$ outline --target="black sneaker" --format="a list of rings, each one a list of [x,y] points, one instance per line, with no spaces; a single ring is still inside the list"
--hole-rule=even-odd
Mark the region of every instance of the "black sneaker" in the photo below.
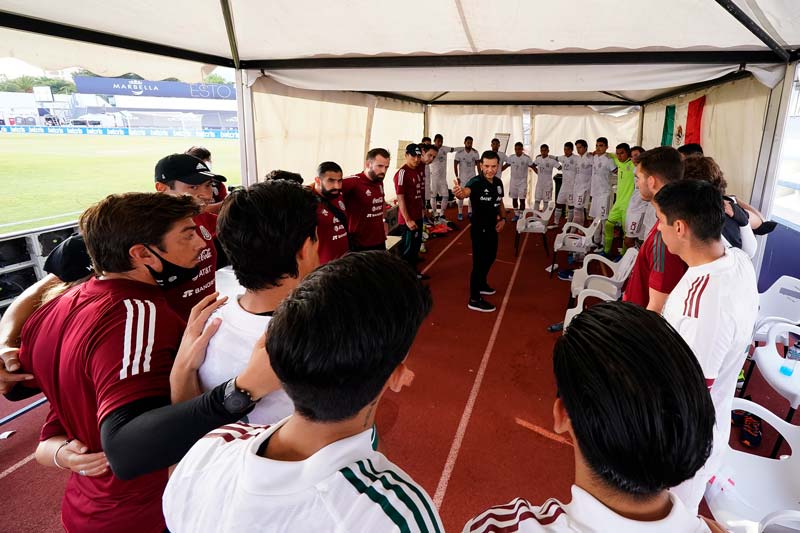
[[[484,289],[480,290],[480,294],[483,295],[492,295],[496,294],[496,290],[488,286],[487,285]]]
[[[478,300],[474,300],[470,299],[467,307],[472,310],[487,313],[496,311],[496,307],[490,303],[482,299]]]

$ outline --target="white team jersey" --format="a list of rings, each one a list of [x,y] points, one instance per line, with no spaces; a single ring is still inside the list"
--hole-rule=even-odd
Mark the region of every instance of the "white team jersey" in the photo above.
[[[559,164],[558,160],[552,156],[544,158],[540,155],[535,158],[534,163],[536,165],[537,175],[540,180],[552,180],[553,171]]]
[[[653,227],[657,222],[657,216],[654,205],[650,202],[648,202],[645,211],[642,225],[643,227],[643,235],[647,236],[650,232]]]
[[[564,155],[556,157],[562,168],[562,173],[564,181],[565,180],[571,179],[576,177],[578,169],[578,165],[580,161],[580,157],[573,153],[570,157]]]
[[[740,250],[727,248],[721,258],[701,266],[690,267],[670,294],[664,306],[663,316],[680,334],[696,355],[709,387],[716,414],[713,451],[707,463],[708,477],[714,474],[722,454],[727,447],[730,430],[730,413],[738,376],[746,356],[746,348],[750,342],[758,311],[758,293],[754,268],[748,256]]]
[[[499,165],[498,170],[495,176],[502,177],[503,172],[502,170],[503,166],[507,161],[508,157],[506,153],[504,152],[499,151],[495,153],[497,153],[499,158]]]
[[[582,156],[578,155],[578,166],[576,176],[576,186],[585,187],[588,191],[591,183],[593,161],[594,155],[587,152]]]
[[[460,180],[462,188],[472,178],[478,175],[475,163],[480,160],[480,155],[474,148],[469,152],[462,150],[458,151],[455,156],[455,160],[458,164],[458,177]]]
[[[235,424],[221,427],[198,441],[181,461],[172,475],[163,496],[163,508],[167,526],[172,533],[228,532],[255,531],[267,533],[302,532],[326,533],[425,532],[438,533],[444,530],[431,498],[402,470],[373,448],[371,429],[328,445],[304,461],[278,461],[257,455],[258,449],[285,421],[269,427]]]
[[[631,520],[617,514],[580,487],[572,485],[572,501],[568,504],[563,504],[552,497],[540,506],[531,505],[528,501],[518,498],[505,505],[494,507],[472,519],[464,526],[463,533],[488,533],[498,531],[513,531],[521,533],[540,533],[545,532],[568,533],[698,533],[710,531],[708,525],[700,518],[686,509],[679,499],[671,494],[672,508],[669,514],[663,520],[644,522]]]
[[[527,181],[529,175],[528,170],[533,162],[529,155],[523,153],[520,157],[514,153],[507,157],[506,161],[510,166],[510,176],[511,182]]]
[[[442,145],[439,149],[436,156],[429,165],[431,180],[446,180],[447,172],[447,154],[456,150],[454,148]]]
[[[614,160],[606,155],[602,155],[593,157],[592,166],[591,197],[606,195],[610,194],[611,190],[610,176],[612,172],[617,170]]]
[[[209,321],[218,318],[222,319],[219,329],[212,337],[207,347],[205,359],[198,371],[202,391],[208,391],[240,374],[246,367],[256,342],[266,329],[271,317],[252,314],[244,310],[239,303],[238,297],[232,297],[228,304],[218,309],[209,317]],[[281,389],[267,395],[258,402],[252,412],[246,416],[246,421],[261,424],[271,424],[281,420],[293,413],[294,409],[293,403],[286,393]]]

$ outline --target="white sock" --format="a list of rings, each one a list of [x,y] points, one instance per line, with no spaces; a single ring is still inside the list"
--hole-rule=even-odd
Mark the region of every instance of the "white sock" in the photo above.
[[[559,224],[561,218],[562,212],[562,208],[556,208],[554,211],[553,224]]]

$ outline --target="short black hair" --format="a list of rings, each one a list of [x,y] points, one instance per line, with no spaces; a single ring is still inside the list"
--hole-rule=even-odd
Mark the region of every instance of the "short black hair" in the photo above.
[[[425,143],[427,144],[420,145],[420,149],[423,154],[429,150],[433,150],[438,153],[439,149],[436,145],[429,143]]]
[[[708,242],[720,239],[722,229],[725,219],[723,200],[721,193],[711,182],[694,179],[684,179],[664,185],[655,196],[654,201],[667,219],[668,223],[672,224],[676,220],[684,220],[689,227],[694,237],[703,242]]]
[[[588,144],[586,140],[582,139],[579,139],[575,142],[576,146],[583,146],[584,148],[588,148]]]
[[[631,303],[621,302],[605,302],[589,308],[576,316],[554,346],[553,363],[559,395],[569,416],[579,449],[595,475],[610,488],[638,498],[647,498],[691,478],[705,463],[711,451],[715,413],[702,370],[692,350],[668,322],[659,315]]]
[[[631,148],[629,144],[627,143],[621,143],[616,146],[616,149],[623,149],[630,157],[631,152]]]
[[[490,142],[490,144],[495,142],[500,143],[500,140],[497,138],[493,138]]]
[[[546,144],[542,144],[540,147],[540,149],[548,149],[549,151],[549,146]]]
[[[400,258],[381,250],[348,254],[324,265],[306,277],[275,312],[268,328],[267,349],[272,367],[299,414],[310,421],[333,422],[350,419],[377,398],[391,374],[406,357],[422,322],[432,307],[431,291],[419,281],[414,270]]]
[[[524,147],[523,143],[521,142],[516,142],[514,146],[517,147],[517,146]]]
[[[434,141],[438,139],[441,139],[443,142],[443,137],[442,135],[437,133],[434,137]]]
[[[424,144],[430,144],[431,142],[431,138],[428,136],[424,136],[423,138],[422,136],[421,143]]]
[[[642,153],[646,151],[643,147],[639,145],[635,145],[630,148],[631,152],[632,151],[636,150]]]
[[[327,161],[320,164],[317,169],[317,176],[322,177],[325,173],[330,172],[343,173],[341,166],[335,162],[331,161]]]
[[[472,141],[474,139],[470,136],[466,136],[464,139],[464,143],[465,142],[468,140]]]
[[[368,151],[366,159],[372,161],[378,156],[383,157],[387,159],[391,159],[390,153],[386,149],[382,148],[374,148]]]
[[[204,161],[211,159],[211,152],[207,148],[200,146],[193,146],[184,153],[195,157]]]
[[[574,146],[572,142],[568,141],[564,144],[564,146],[565,148],[574,149]]]
[[[596,142],[606,144],[604,145],[608,146],[608,139],[604,137],[601,137],[597,138]]]
[[[297,255],[308,237],[316,242],[317,216],[317,198],[311,190],[289,180],[276,179],[255,184],[247,188],[237,190],[226,198],[220,211],[217,226],[217,237],[231,263],[237,279],[242,286],[250,290],[259,290],[281,285],[282,278],[299,276]]]
[[[303,180],[302,176],[298,173],[278,169],[270,171],[265,177],[265,180],[269,181],[274,180],[282,180],[294,182],[303,185]]]
[[[696,155],[703,156],[704,154],[703,149],[701,145],[697,143],[690,143],[682,146],[678,148],[678,151],[686,157]]]
[[[480,162],[482,162],[486,159],[493,159],[498,161],[499,164],[500,159],[498,154],[497,153],[497,152],[491,150],[487,150],[482,153],[480,160]]]
[[[684,172],[684,166],[679,153],[676,149],[670,146],[660,146],[644,152],[638,156],[637,163],[647,174],[655,176],[664,183],[668,183],[682,179]]]

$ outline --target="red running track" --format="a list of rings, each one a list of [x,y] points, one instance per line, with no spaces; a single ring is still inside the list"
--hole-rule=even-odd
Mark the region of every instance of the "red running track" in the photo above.
[[[557,335],[546,332],[546,326],[562,320],[570,284],[549,277],[545,269],[550,263],[538,234],[523,240],[519,259],[514,257],[514,229],[509,223],[501,235],[498,257],[488,279],[498,294],[487,298],[499,308],[496,313],[478,313],[466,309],[471,258],[469,231],[451,233],[447,237],[429,240],[423,267],[430,276],[435,305],[414,343],[407,364],[417,373],[413,386],[398,394],[387,392],[380,406],[377,419],[382,451],[415,478],[437,501],[447,531],[459,531],[467,519],[489,507],[520,496],[539,503],[552,496],[566,501],[574,473],[571,444],[550,434],[555,390],[550,354]],[[35,533],[60,531],[60,501],[67,474],[52,468],[45,468],[30,460],[47,407],[43,407],[3,427],[18,431],[10,440],[0,440],[0,492],[4,504],[0,513],[0,532]],[[749,389],[754,399],[783,416],[788,406],[756,373]],[[34,399],[13,404],[0,399],[0,417],[18,409]],[[775,434],[767,429],[759,453],[766,454],[771,450]],[[475,386],[480,372],[480,387]]]

